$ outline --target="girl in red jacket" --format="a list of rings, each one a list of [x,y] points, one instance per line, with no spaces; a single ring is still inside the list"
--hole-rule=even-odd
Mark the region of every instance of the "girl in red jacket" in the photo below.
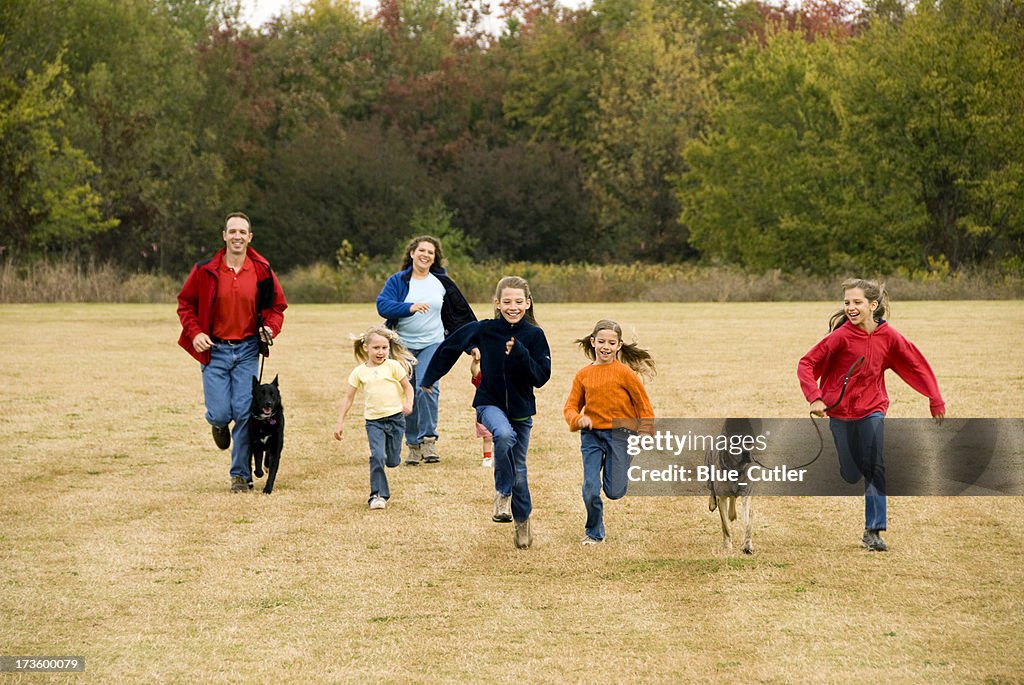
[[[919,350],[884,320],[889,302],[884,286],[869,280],[851,279],[843,282],[844,304],[830,319],[830,333],[801,358],[798,365],[798,377],[812,415],[820,417],[828,416],[840,463],[841,474],[847,482],[854,483],[863,476],[865,484],[865,528],[862,539],[863,546],[872,551],[885,551],[887,547],[878,533],[886,529],[885,471],[883,459],[883,419],[889,404],[884,378],[885,369],[891,369],[915,390],[929,398],[931,415],[940,422],[945,416],[945,407],[934,373]]]

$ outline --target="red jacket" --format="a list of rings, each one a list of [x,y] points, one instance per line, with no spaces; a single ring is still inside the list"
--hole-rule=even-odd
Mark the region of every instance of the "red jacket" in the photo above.
[[[177,312],[183,328],[177,343],[202,364],[210,364],[210,352],[198,353],[192,345],[193,338],[200,333],[211,334],[213,305],[217,288],[217,274],[225,252],[223,247],[209,260],[195,264],[178,295]],[[279,334],[283,323],[283,313],[288,306],[282,289],[267,260],[250,247],[247,251],[247,255],[253,264],[257,278],[257,310],[265,325],[270,329],[275,337]]]
[[[889,405],[884,379],[884,370],[891,369],[915,390],[929,398],[932,417],[946,411],[934,373],[920,351],[902,335],[883,321],[870,334],[848,321],[823,339],[799,360],[797,373],[802,390],[809,403],[821,398],[828,406],[838,399],[846,373],[860,356],[864,356],[864,364],[850,377],[842,402],[827,413],[830,417],[849,420],[863,418],[874,412],[885,412]]]

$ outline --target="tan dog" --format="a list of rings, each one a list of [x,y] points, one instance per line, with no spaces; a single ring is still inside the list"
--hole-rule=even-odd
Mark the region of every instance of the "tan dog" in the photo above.
[[[723,550],[732,550],[732,540],[729,523],[737,519],[736,502],[739,498],[743,533],[742,551],[746,554],[753,554],[752,537],[751,483],[725,480],[709,480],[707,484],[711,494],[709,500],[709,511],[713,512],[717,509],[720,515],[723,538]],[[713,466],[720,474],[730,470],[738,471],[742,481],[747,468],[752,464],[750,452],[744,449],[740,454],[732,454],[727,450],[707,450],[705,457],[706,466]]]

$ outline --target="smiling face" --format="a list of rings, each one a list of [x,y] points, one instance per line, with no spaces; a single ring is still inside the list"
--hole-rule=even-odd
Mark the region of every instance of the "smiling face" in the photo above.
[[[223,232],[223,236],[226,246],[226,252],[230,255],[238,257],[244,257],[246,250],[252,239],[252,236],[249,223],[245,218],[236,216],[229,218]]]
[[[376,334],[371,334],[363,345],[363,349],[367,354],[367,366],[377,366],[383,363],[389,358],[390,350],[390,341],[382,335]]]
[[[862,288],[852,288],[844,291],[844,301],[843,310],[851,323],[869,332],[878,326],[872,315],[879,305],[878,300],[868,300]]]
[[[608,364],[615,360],[618,352],[622,345],[621,339],[616,331],[609,329],[602,329],[589,339],[594,349],[596,363],[601,364]]]
[[[505,288],[501,291],[499,299],[495,300],[495,306],[503,318],[512,325],[521,321],[532,304],[531,299],[526,295],[525,290],[517,288]]]
[[[420,241],[417,245],[410,253],[414,270],[418,273],[426,273],[434,264],[436,256],[436,251],[434,245],[427,241]]]

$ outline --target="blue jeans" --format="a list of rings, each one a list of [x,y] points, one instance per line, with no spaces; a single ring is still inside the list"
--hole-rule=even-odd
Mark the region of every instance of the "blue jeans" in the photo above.
[[[609,499],[614,500],[623,497],[626,493],[628,482],[629,457],[626,451],[626,442],[627,432],[622,430],[582,430],[580,434],[583,465],[583,478],[582,495],[587,514],[585,526],[586,536],[602,541],[605,537],[605,530],[603,522],[603,504],[601,498],[602,488]]]
[[[417,364],[413,368],[411,382],[415,390],[414,397],[413,411],[405,417],[405,435],[406,443],[410,445],[417,445],[422,443],[425,437],[437,437],[439,395],[440,389],[438,380],[432,387],[433,392],[428,394],[421,390],[417,379],[423,376],[440,344],[436,343],[418,350],[409,350],[417,360]]]
[[[526,459],[532,425],[532,417],[521,420],[510,420],[502,410],[495,406],[479,406],[477,410],[477,421],[486,427],[493,437],[493,463],[495,490],[503,496],[511,496],[511,507],[513,519],[518,522],[528,519],[532,511],[532,504],[528,486]]]
[[[258,375],[258,348],[256,336],[232,346],[224,343],[215,344],[211,351],[210,363],[202,368],[202,376],[207,422],[215,426],[227,426],[233,419],[230,476],[241,476],[245,481],[251,481],[249,439],[249,423],[252,401],[252,380]]]
[[[850,421],[834,419],[830,419],[829,424],[836,445],[842,478],[850,483],[855,483],[863,476],[865,484],[865,528],[871,530],[886,530],[885,468],[883,458],[883,412],[876,412],[864,418]]]
[[[401,462],[402,437],[405,429],[404,417],[400,412],[391,416],[364,421],[370,450],[369,462],[370,468],[370,480],[371,500],[374,495],[379,496],[386,500],[390,498],[390,493],[384,466],[391,468],[397,467]]]

